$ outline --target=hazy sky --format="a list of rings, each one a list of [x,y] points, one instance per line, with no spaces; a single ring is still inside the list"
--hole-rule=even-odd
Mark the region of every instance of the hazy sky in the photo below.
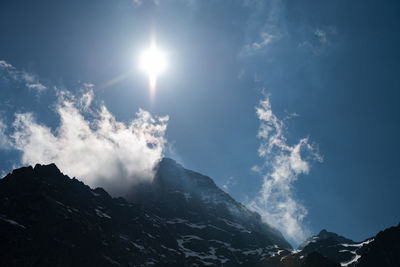
[[[94,185],[115,184],[115,191],[124,186],[125,178],[108,181],[110,175],[147,177],[152,163],[163,155],[174,158],[188,168],[206,174],[235,198],[260,212],[266,220],[278,227],[292,243],[299,243],[303,237],[325,228],[359,241],[399,222],[400,178],[395,164],[399,161],[400,135],[398,106],[400,83],[400,5],[395,1],[195,1],[131,1],[127,0],[81,1],[23,1],[13,0],[0,2],[0,168],[3,174],[18,166],[39,161],[55,161],[66,174],[89,176],[86,181]],[[167,70],[158,77],[154,98],[150,96],[147,76],[138,67],[139,53],[148,47],[152,35],[156,38],[157,44],[167,55]],[[78,158],[81,167],[72,167]]]

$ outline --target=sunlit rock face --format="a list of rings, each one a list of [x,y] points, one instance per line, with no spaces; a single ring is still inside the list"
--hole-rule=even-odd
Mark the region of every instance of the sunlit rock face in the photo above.
[[[217,187],[210,178],[184,168],[171,159],[163,159],[156,168],[156,175],[152,183],[144,183],[137,187],[131,188],[125,198],[113,198],[102,188],[92,189],[76,179],[72,179],[61,173],[54,164],[20,168],[0,180],[0,250],[4,252],[0,258],[0,266],[209,266],[279,266],[283,267],[320,266],[399,266],[398,257],[400,250],[399,226],[388,229],[374,237],[358,243],[324,230],[304,243],[300,250],[292,250],[287,242],[277,230],[261,222],[260,215],[250,211]]]

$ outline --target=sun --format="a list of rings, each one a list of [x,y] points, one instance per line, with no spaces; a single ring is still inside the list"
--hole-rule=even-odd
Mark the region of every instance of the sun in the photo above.
[[[141,53],[140,60],[140,68],[145,72],[148,74],[150,83],[150,89],[154,91],[156,84],[157,76],[164,72],[167,66],[166,54],[158,48],[154,42],[153,42],[149,48]]]
[[[163,72],[166,68],[166,58],[165,53],[158,49],[156,45],[152,44],[149,48],[142,53],[140,59],[140,65],[142,69],[150,75],[157,75]]]

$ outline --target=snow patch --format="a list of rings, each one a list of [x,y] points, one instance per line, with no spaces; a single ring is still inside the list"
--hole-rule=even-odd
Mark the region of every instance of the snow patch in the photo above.
[[[13,220],[9,219],[5,216],[4,215],[0,215],[0,219],[8,223],[24,229],[25,229],[27,228],[23,225]]]
[[[341,244],[341,246],[348,247],[355,247],[356,249],[355,251],[345,250],[341,250],[338,252],[350,252],[355,256],[349,261],[341,263],[341,266],[347,266],[358,261],[361,257],[361,255],[357,254],[357,251],[362,247],[370,243],[375,240],[372,238],[370,239],[360,243],[352,244]]]
[[[142,246],[132,241],[127,237],[129,236],[124,235],[120,235],[120,238],[125,241],[129,243],[135,247],[140,250],[144,250],[145,248]]]
[[[115,265],[121,266],[121,264],[111,258],[107,256],[102,255],[104,256],[102,257],[112,264]]]
[[[229,226],[237,229],[241,232],[247,233],[251,233],[251,231],[250,231],[240,224],[236,223],[226,219],[222,218],[217,218],[222,221],[227,225]]]
[[[361,247],[372,242],[373,241],[375,240],[372,238],[370,239],[365,241],[361,243],[351,244],[341,244],[341,246],[348,247]]]
[[[197,252],[185,247],[185,244],[194,240],[203,240],[203,239],[197,236],[193,235],[185,235],[178,239],[177,238],[177,242],[180,249],[184,254],[186,258],[193,257],[198,258],[202,263],[202,264],[207,266],[211,265],[215,265],[215,261],[219,261],[221,264],[225,263],[230,260],[222,256],[218,256],[214,254],[216,254],[216,248],[211,246],[210,248],[209,246],[209,250],[207,253],[203,252]]]
[[[175,219],[167,220],[166,223],[171,224],[184,224],[189,227],[192,228],[200,229],[204,229],[204,228],[208,227],[208,225],[192,223],[186,220],[178,218],[173,218]]]
[[[95,209],[97,216],[105,218],[111,219],[111,216],[98,209]]]

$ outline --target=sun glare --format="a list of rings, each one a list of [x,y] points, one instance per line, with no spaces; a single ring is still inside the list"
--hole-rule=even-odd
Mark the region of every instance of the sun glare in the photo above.
[[[140,67],[143,71],[147,73],[149,77],[150,86],[150,90],[153,92],[155,90],[156,84],[156,80],[158,75],[165,71],[167,64],[166,59],[166,55],[160,50],[157,47],[153,42],[152,45],[140,55]]]

